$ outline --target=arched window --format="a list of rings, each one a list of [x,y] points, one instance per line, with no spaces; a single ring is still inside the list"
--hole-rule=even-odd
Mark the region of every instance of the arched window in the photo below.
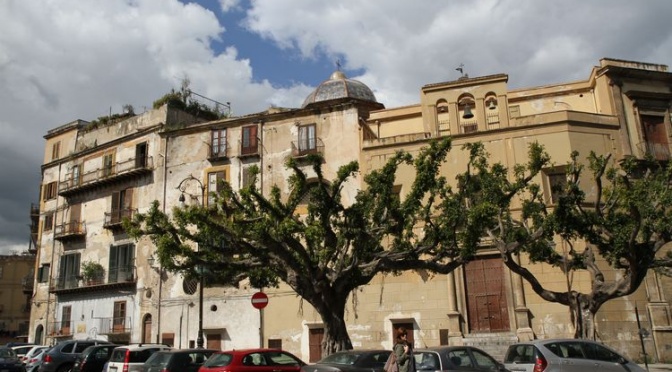
[[[449,134],[450,130],[450,122],[449,107],[447,101],[443,99],[436,102],[436,120],[438,127],[439,131],[443,134]]]

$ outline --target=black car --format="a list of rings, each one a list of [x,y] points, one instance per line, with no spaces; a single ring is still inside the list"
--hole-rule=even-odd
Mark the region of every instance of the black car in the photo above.
[[[339,371],[348,372],[383,372],[385,364],[391,352],[390,350],[348,350],[334,353],[322,359],[316,363],[301,367],[301,372],[335,372]]]
[[[95,345],[87,347],[80,355],[78,355],[70,372],[101,372],[106,362],[110,359],[113,349],[121,345],[111,344],[104,345]]]
[[[18,356],[15,351],[8,347],[0,347],[0,371],[5,372],[24,372],[25,370],[22,360]]]
[[[78,355],[82,353],[88,346],[103,344],[111,344],[110,342],[98,340],[66,340],[58,343],[47,352],[42,363],[39,368],[39,372],[68,372],[73,366]]]
[[[155,352],[144,364],[142,370],[144,372],[197,372],[203,363],[214,353],[218,350],[204,349],[182,349],[180,350],[168,350]]]
[[[497,371],[506,371],[504,365],[496,360],[484,351],[475,347],[465,346],[444,346],[438,347],[412,350],[416,371],[420,372],[423,371],[464,371],[466,370],[475,372],[482,371],[486,371],[490,372]]]

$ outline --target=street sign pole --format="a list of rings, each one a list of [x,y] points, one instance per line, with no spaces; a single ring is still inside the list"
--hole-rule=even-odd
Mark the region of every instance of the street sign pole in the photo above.
[[[259,310],[259,338],[260,336],[259,342],[260,348],[264,348],[264,341],[263,332],[264,324],[263,309],[267,306],[268,302],[268,296],[263,292],[258,292],[253,294],[251,299],[251,303],[253,307]]]

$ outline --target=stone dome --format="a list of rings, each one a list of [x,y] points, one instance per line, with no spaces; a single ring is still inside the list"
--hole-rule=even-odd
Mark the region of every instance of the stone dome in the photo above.
[[[329,79],[321,83],[303,102],[302,107],[303,108],[315,103],[345,98],[350,98],[374,102],[378,102],[370,88],[361,82],[356,80],[348,79],[342,71],[338,70],[333,73]]]

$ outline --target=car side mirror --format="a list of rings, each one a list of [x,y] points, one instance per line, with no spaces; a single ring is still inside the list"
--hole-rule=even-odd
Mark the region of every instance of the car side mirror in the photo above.
[[[618,362],[619,364],[624,365],[628,363],[628,360],[623,357],[619,357]]]

